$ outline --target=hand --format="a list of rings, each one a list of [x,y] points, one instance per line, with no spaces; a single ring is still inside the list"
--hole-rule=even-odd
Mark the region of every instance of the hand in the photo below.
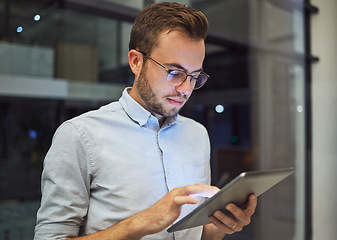
[[[196,196],[211,197],[220,190],[216,187],[202,184],[196,184],[194,185],[188,185],[184,187],[179,187],[175,188],[153,205],[147,209],[133,216],[133,224],[136,224],[136,226],[141,226],[140,229],[142,229],[141,234],[143,236],[150,234],[153,234],[162,230],[163,230],[172,224],[179,216],[181,212],[181,206],[185,204],[195,204],[199,201],[191,196]]]
[[[232,213],[234,217],[234,219],[231,217],[226,215],[220,211],[215,211],[213,215],[209,218],[213,225],[213,231],[218,233],[219,237],[222,233],[222,236],[226,234],[232,234],[242,230],[244,226],[248,225],[251,221],[251,217],[254,213],[257,205],[257,197],[253,194],[249,196],[247,207],[244,210],[231,203],[226,206],[226,209]]]
[[[150,207],[106,229],[86,236],[76,238],[74,239],[89,240],[139,240],[146,235],[153,234],[163,230],[173,223],[179,216],[181,211],[181,206],[185,204],[195,204],[199,201],[192,196],[199,196],[210,197],[220,190],[216,187],[202,184],[198,184],[194,185],[188,185],[184,187],[179,187],[175,188]]]

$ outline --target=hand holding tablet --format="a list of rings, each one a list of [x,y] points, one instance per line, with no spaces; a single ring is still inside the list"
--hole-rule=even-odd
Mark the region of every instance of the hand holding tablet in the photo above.
[[[239,206],[243,206],[246,202],[250,194],[254,193],[256,197],[257,197],[284,179],[294,172],[294,168],[288,168],[284,169],[280,169],[265,171],[247,172],[243,172],[212,197],[208,199],[202,204],[190,213],[170,227],[167,231],[172,232],[207,224],[210,223],[209,217],[217,210],[224,210],[224,207],[229,203],[233,203]]]

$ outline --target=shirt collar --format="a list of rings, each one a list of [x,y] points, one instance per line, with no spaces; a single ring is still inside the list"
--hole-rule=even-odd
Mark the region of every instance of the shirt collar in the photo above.
[[[131,90],[131,87],[126,87],[128,88],[125,88],[119,101],[124,110],[130,118],[134,121],[135,121],[141,126],[146,125],[149,120],[151,116],[150,112],[144,108],[138,103],[129,95],[129,91]],[[164,123],[162,127],[168,127],[175,123],[177,119],[178,115],[175,115],[177,116],[167,118]]]

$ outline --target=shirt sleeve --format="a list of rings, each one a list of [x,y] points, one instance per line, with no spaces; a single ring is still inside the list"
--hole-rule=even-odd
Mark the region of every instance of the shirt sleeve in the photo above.
[[[35,240],[64,239],[72,237],[77,237],[81,226],[87,213],[89,201],[91,172],[89,156],[89,148],[87,139],[68,121],[59,127],[53,138],[52,144],[44,160],[44,168],[41,180],[41,188],[42,194],[41,205],[37,215],[37,223],[35,229]]]

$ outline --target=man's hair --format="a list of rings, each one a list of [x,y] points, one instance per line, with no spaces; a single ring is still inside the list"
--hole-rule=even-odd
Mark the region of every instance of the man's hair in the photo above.
[[[180,4],[171,2],[164,2],[162,3],[152,4],[145,7],[137,16],[134,22],[131,32],[129,45],[129,49],[141,50],[147,54],[151,54],[152,49],[158,44],[158,36],[165,31],[180,31],[186,34],[190,38],[194,40],[203,40],[206,38],[208,29],[208,21],[205,15],[201,12]]]

